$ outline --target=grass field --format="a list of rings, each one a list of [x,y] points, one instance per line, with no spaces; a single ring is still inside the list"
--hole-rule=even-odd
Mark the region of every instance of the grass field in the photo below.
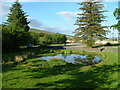
[[[4,63],[3,66],[3,82],[2,84],[3,88],[95,88],[93,89],[102,88],[118,88],[118,53],[116,52],[91,52],[91,54],[94,53],[101,54],[103,57],[103,61],[98,64],[90,66],[85,66],[78,64],[74,64],[68,63],[62,60],[52,60],[48,62],[46,61],[35,59],[28,59],[23,62],[20,64],[13,64],[13,62]],[[43,54],[38,54],[41,55]],[[49,53],[48,54],[49,56]]]

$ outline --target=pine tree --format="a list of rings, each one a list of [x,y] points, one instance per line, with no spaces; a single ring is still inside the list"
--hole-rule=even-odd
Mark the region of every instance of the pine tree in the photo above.
[[[27,22],[27,15],[24,14],[26,14],[22,9],[22,7],[18,1],[16,1],[12,6],[10,9],[10,13],[8,13],[8,17],[7,22],[4,23],[2,27],[2,37],[3,35],[2,40],[2,44],[4,45],[2,45],[4,49],[9,50],[7,49],[12,49],[13,51],[13,48],[18,48],[20,46],[25,45],[29,43],[30,43],[31,36],[30,35],[28,31],[29,31],[29,25],[28,27],[29,22]]]
[[[89,2],[87,1],[81,2],[83,3],[78,3],[78,4],[83,6],[78,9],[83,11],[81,12],[83,13],[79,13],[76,21],[75,25],[78,25],[78,27],[75,31],[76,34],[74,35],[78,38],[82,40],[90,47],[92,47],[94,44],[96,39],[100,39],[101,40],[106,39],[106,35],[108,31],[107,28],[107,26],[102,26],[101,23],[102,22],[107,20],[104,20],[106,16],[103,15],[103,13],[107,11],[103,10],[104,6],[104,5],[100,3],[102,2],[95,0],[89,0]]]
[[[6,24],[12,26],[10,27],[14,27],[15,30],[23,30],[27,32],[29,31],[29,26],[27,25],[31,22],[27,22],[27,17],[26,19],[27,15],[24,14],[26,14],[22,9],[22,7],[18,1],[18,0],[12,5],[12,6],[10,10],[10,12],[8,16],[8,19]]]

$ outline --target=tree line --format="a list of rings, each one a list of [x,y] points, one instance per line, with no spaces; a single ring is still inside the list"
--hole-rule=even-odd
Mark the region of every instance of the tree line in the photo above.
[[[66,43],[67,38],[66,37],[64,34],[54,34],[40,33],[30,32],[31,37],[32,35],[31,42],[32,44],[37,45],[46,46],[52,44],[62,44]]]

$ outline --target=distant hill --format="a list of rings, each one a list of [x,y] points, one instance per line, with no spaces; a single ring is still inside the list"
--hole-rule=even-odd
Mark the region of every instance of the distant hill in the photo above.
[[[33,32],[40,33],[44,33],[55,34],[54,32],[50,32],[42,30],[34,29],[32,28],[28,31]]]
[[[41,30],[31,28],[29,31],[31,32],[42,33],[54,34],[56,33],[52,32]],[[66,35],[67,39],[70,40],[68,39],[73,39],[74,37],[75,36]]]

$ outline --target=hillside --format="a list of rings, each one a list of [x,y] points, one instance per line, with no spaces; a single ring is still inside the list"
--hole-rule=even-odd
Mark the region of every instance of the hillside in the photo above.
[[[45,33],[54,34],[54,32],[50,32],[42,30],[34,29],[32,28],[28,31],[32,32],[41,33]]]
[[[42,33],[54,34],[56,33],[52,32],[41,30],[31,28],[29,31],[31,32]],[[67,39],[70,40],[68,39],[73,39],[74,37],[75,36],[66,35]]]

